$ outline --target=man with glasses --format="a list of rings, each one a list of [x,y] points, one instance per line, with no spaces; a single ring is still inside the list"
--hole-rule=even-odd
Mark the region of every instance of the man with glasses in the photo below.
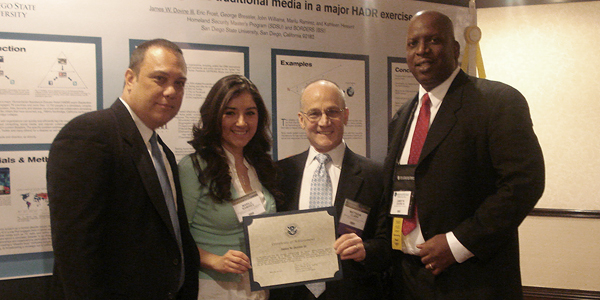
[[[279,169],[280,190],[284,195],[284,203],[278,206],[278,211],[290,211],[329,206],[335,206],[338,219],[343,211],[358,203],[365,209],[362,219],[365,225],[354,229],[353,234],[338,230],[338,238],[333,246],[336,252],[342,258],[343,280],[271,290],[271,299],[381,299],[383,292],[379,271],[385,269],[388,247],[384,239],[374,239],[376,229],[380,220],[380,201],[383,189],[381,165],[354,153],[343,142],[344,127],[348,122],[349,111],[345,104],[344,93],[335,83],[325,80],[318,80],[308,85],[304,90],[301,97],[301,109],[298,115],[300,125],[306,132],[310,145],[309,149],[302,153],[277,162]],[[315,206],[314,177],[323,167],[329,192]]]

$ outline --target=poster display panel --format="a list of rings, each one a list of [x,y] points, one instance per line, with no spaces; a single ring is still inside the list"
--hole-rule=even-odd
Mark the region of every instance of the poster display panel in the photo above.
[[[336,83],[345,93],[346,106],[350,112],[348,122],[344,130],[344,141],[355,152],[364,156],[368,156],[368,136],[369,88],[368,73],[369,61],[368,56],[333,53],[314,52],[274,49],[272,53],[273,83],[273,105],[276,109],[273,115],[273,123],[277,125],[275,152],[277,158],[281,159],[307,150],[309,145],[305,131],[300,127],[298,116],[300,109],[300,99],[303,89],[312,82],[321,79],[329,80]]]

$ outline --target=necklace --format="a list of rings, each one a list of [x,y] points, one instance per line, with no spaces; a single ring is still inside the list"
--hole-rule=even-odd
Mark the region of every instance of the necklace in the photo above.
[[[243,190],[248,191],[252,189],[249,181],[248,168],[243,164],[238,167],[239,166],[236,166],[238,178],[242,187]]]

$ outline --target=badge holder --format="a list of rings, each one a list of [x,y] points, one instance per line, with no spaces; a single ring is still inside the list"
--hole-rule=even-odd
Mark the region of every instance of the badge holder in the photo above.
[[[365,227],[369,212],[370,212],[370,207],[349,199],[345,199],[345,201],[340,218],[338,229],[338,234],[341,235],[348,233],[355,233],[357,236],[362,237],[362,234]]]
[[[394,173],[393,190],[393,196],[389,214],[393,219],[392,232],[391,237],[392,249],[397,250],[402,250],[402,240],[403,236],[402,231],[402,223],[404,218],[411,218],[414,214],[414,205],[415,177],[414,177],[416,165],[397,165]]]

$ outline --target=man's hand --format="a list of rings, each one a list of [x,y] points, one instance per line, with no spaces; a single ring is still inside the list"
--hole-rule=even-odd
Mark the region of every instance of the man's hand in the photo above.
[[[339,255],[342,260],[352,259],[357,262],[361,262],[366,258],[366,254],[363,242],[361,238],[353,233],[345,234],[341,236],[335,241],[333,246],[336,251],[336,254]]]
[[[420,249],[421,262],[435,275],[438,275],[452,264],[457,263],[448,244],[445,234],[438,234],[424,243],[416,246]]]

